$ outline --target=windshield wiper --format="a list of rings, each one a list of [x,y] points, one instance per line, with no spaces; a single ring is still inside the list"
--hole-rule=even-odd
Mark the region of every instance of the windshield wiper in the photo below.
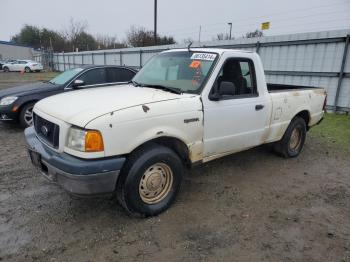
[[[159,89],[171,92],[177,94],[181,94],[183,93],[182,90],[177,88],[160,85],[148,84],[139,84],[140,87],[148,87],[152,88]]]
[[[52,82],[47,80],[41,81],[44,83],[49,83],[54,85],[56,84]]]
[[[134,85],[135,87],[139,87],[141,85],[137,82],[132,80],[127,83],[131,84],[130,83]]]

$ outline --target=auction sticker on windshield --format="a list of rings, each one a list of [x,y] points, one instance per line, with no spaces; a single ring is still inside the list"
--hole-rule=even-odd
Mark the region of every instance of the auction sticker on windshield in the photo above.
[[[192,60],[199,60],[214,61],[217,55],[218,54],[204,53],[194,53],[191,57]]]

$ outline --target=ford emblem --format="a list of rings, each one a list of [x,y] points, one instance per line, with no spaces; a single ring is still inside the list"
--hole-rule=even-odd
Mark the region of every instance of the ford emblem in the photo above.
[[[41,129],[42,134],[45,136],[47,136],[49,134],[49,130],[48,127],[44,126],[42,126]]]

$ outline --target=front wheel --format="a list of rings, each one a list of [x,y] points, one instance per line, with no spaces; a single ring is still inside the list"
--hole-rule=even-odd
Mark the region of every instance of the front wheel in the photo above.
[[[19,122],[21,126],[21,127],[25,128],[33,125],[33,114],[34,102],[32,102],[23,106],[23,107],[20,112],[19,118]]]
[[[274,146],[274,150],[281,155],[286,158],[297,157],[301,152],[303,148],[305,142],[306,136],[306,123],[304,119],[300,117],[296,117],[294,118],[293,118],[284,135],[280,141],[276,142]]]
[[[127,161],[122,171],[121,176],[118,181],[117,190],[118,201],[130,214],[138,216],[154,216],[168,209],[175,199],[180,187],[184,170],[184,165],[176,153],[167,147],[155,144],[151,144],[138,150],[131,155]]]
[[[4,67],[3,70],[5,72],[9,72],[9,68],[8,67]]]
[[[30,73],[31,71],[32,70],[28,67],[25,67],[25,71],[26,73]]]

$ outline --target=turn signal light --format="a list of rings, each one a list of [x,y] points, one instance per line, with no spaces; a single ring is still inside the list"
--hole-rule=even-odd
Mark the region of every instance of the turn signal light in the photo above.
[[[86,132],[85,141],[85,152],[99,152],[104,151],[104,145],[102,136],[100,132],[95,130],[89,130]]]

